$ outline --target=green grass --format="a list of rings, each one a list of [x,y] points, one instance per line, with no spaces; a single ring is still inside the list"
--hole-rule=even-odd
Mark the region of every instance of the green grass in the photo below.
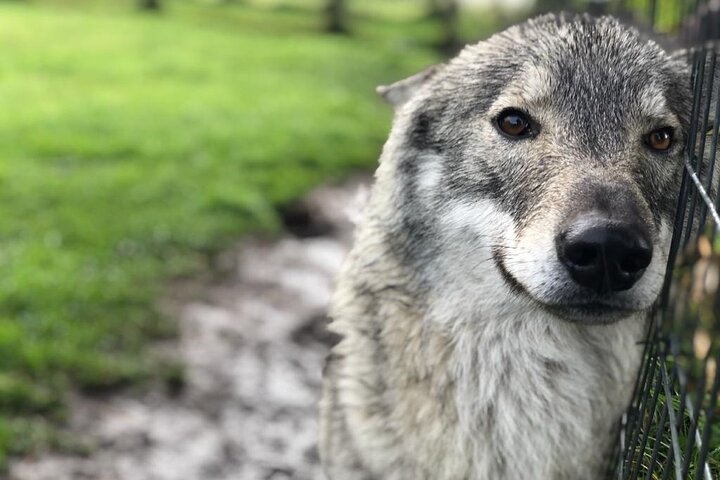
[[[672,396],[667,398],[663,390],[658,392],[654,410],[647,410],[642,420],[638,440],[638,445],[633,449],[626,467],[638,472],[644,478],[659,480],[665,475],[664,465],[674,473],[676,468],[673,443],[669,417],[665,414],[662,430],[660,424],[664,409],[671,409],[676,417],[677,427],[677,443],[679,447],[680,459],[684,462],[687,445],[692,440],[693,447],[690,452],[687,478],[694,478],[699,467],[699,445],[696,440],[696,434],[702,436],[706,427],[708,411],[713,410],[717,415],[717,407],[711,406],[709,391],[704,394],[703,403],[698,416],[698,424],[693,428],[691,410],[696,401],[696,392],[691,392],[687,398],[685,407],[681,408],[681,390],[675,385],[672,389]],[[708,451],[706,462],[711,473],[716,477],[720,471],[720,426],[714,417],[707,437]],[[656,392],[653,386],[649,391],[647,399],[648,405],[652,405]],[[643,436],[647,436],[643,450],[639,449]],[[672,360],[668,360],[667,366],[672,365]]]
[[[358,20],[358,33],[352,39],[319,34],[320,21],[314,12],[264,6],[169,4],[161,15],[143,15],[126,5],[80,9],[77,5],[0,3],[0,359],[0,464],[7,453],[21,453],[38,444],[65,443],[52,426],[66,417],[66,397],[73,388],[95,393],[157,377],[176,379],[178,369],[148,355],[148,342],[176,334],[173,322],[163,318],[154,306],[168,278],[200,268],[207,256],[250,231],[274,232],[279,227],[274,208],[319,183],[374,164],[389,124],[390,110],[375,97],[374,87],[411,73],[437,60],[426,47],[435,27],[418,15],[408,21],[394,18]]]
[[[718,337],[719,317],[717,284],[706,281],[720,270],[720,240],[715,237],[714,245],[709,226],[705,234],[692,241],[681,252],[673,273],[673,287],[668,316],[662,317],[657,341],[662,343],[652,351],[647,364],[648,372],[652,372],[640,391],[638,399],[643,399],[638,420],[631,429],[634,435],[629,438],[630,449],[625,466],[642,474],[642,478],[657,479],[663,478],[668,468],[672,476],[687,462],[686,478],[700,478],[704,473],[704,465],[700,460],[700,444],[707,448],[706,464],[714,479],[720,472],[720,407],[715,390],[718,377]],[[669,352],[663,341],[659,339],[668,339],[671,345]],[[676,452],[680,460],[676,463]]]

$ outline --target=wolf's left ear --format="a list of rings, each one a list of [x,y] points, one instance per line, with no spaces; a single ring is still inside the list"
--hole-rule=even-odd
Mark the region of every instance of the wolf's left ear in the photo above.
[[[684,48],[682,49],[675,50],[671,52],[670,51],[670,55],[673,60],[681,61],[685,63],[689,66],[692,62],[693,50]]]
[[[702,52],[695,48],[683,49],[671,53],[671,58],[678,63],[677,68],[683,68],[688,79],[690,79],[691,72],[697,65],[703,69],[702,88],[700,96],[700,105],[709,106],[708,112],[710,125],[713,125],[717,103],[720,98],[720,57],[717,57],[713,63],[713,54],[711,50],[706,53],[704,66],[697,64],[698,56]]]
[[[720,86],[720,58],[719,56],[713,64],[711,52],[705,57],[705,64],[703,68],[703,101],[707,101],[708,94],[710,97],[712,107],[717,100],[718,87]],[[695,66],[697,49],[683,49],[677,50],[671,53],[671,58],[678,63],[678,68],[686,68],[686,72],[689,76],[691,71]],[[712,74],[712,91],[708,93],[709,82]],[[713,71],[709,72],[712,67]]]
[[[708,112],[708,117],[707,130],[703,132],[699,127],[697,130],[697,138],[696,145],[699,145],[699,139],[712,133],[716,121],[715,114],[720,96],[720,55],[712,62],[712,53],[711,51],[706,54],[703,70],[702,88],[699,99],[702,106],[703,110],[696,112],[696,121],[704,117],[704,112]],[[671,53],[672,59],[678,62],[678,68],[683,68],[689,79],[691,71],[695,68],[698,58],[694,55],[698,52],[697,49],[683,49]],[[703,162],[703,164],[707,166],[710,159],[710,153],[713,149],[705,148]],[[715,187],[720,179],[720,169],[714,169],[714,180],[710,183]],[[690,99],[691,103],[687,107],[689,117],[694,99]],[[713,199],[716,194],[713,186]]]
[[[377,87],[377,91],[395,110],[407,102],[416,93],[418,89],[434,76],[442,69],[443,65],[434,65],[412,76],[394,83],[390,85]]]

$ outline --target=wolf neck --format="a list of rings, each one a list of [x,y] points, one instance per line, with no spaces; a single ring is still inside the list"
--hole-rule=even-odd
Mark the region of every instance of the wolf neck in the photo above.
[[[399,465],[414,465],[420,479],[500,479],[533,478],[537,480],[597,479],[619,418],[629,402],[642,350],[639,345],[645,326],[644,318],[631,318],[606,326],[583,326],[561,321],[509,289],[497,270],[483,259],[491,258],[491,251],[444,251],[442,260],[428,260],[424,265],[409,267],[399,252],[409,252],[417,238],[407,238],[408,245],[398,245],[397,197],[382,164],[365,221],[358,232],[355,246],[336,293],[333,313],[335,330],[346,337],[338,351],[354,361],[346,376],[357,376],[356,391],[365,392],[366,411],[351,422],[358,431],[369,432],[368,419],[376,416],[380,405],[390,410],[377,419],[375,434],[357,437],[360,445]],[[451,228],[465,228],[464,222],[486,215],[473,206],[468,215],[461,208],[444,221]],[[377,439],[391,424],[395,433],[378,448]],[[386,446],[394,442],[398,447],[388,450]],[[374,365],[367,369],[355,365]],[[383,386],[369,389],[365,385]]]
[[[614,425],[629,401],[640,352],[636,342],[641,336],[643,322],[631,318],[625,323],[599,327],[583,327],[565,324],[541,312],[532,311],[488,319],[478,328],[459,333],[453,356],[454,366],[457,370],[456,399],[459,421],[465,435],[472,440],[477,471],[490,478],[522,478],[522,472],[535,471],[535,478],[596,478],[595,472],[575,469],[601,465],[604,453],[612,438]],[[492,447],[487,444],[487,439],[492,439]]]
[[[620,416],[628,404],[639,364],[645,321],[639,317],[604,326],[583,326],[565,322],[533,306],[509,291],[487,290],[488,298],[459,289],[456,282],[448,282],[424,298],[404,297],[401,306],[394,305],[398,292],[415,292],[414,285],[404,289],[401,280],[382,299],[377,311],[395,313],[378,319],[386,333],[382,337],[388,370],[404,370],[409,377],[427,382],[428,402],[449,402],[454,411],[450,418],[455,424],[450,428],[445,422],[445,434],[456,437],[428,440],[463,445],[472,478],[515,479],[534,471],[533,478],[559,480],[598,477]],[[491,278],[496,285],[502,285],[502,278]],[[439,405],[427,410],[443,409],[449,405]],[[394,281],[408,276],[394,274]]]

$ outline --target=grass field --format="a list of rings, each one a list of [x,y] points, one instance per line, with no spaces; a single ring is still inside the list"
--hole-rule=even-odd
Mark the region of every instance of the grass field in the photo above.
[[[390,112],[374,95],[375,85],[396,80],[439,59],[429,47],[441,41],[440,27],[427,19],[423,0],[354,0],[351,37],[323,35],[322,0],[165,0],[160,14],[139,13],[133,0],[37,0],[0,4],[0,272],[0,469],[9,454],[21,454],[43,446],[73,450],[85,447],[56,429],[67,417],[67,399],[71,392],[104,393],[150,381],[181,382],[182,367],[149,354],[152,341],[175,336],[175,324],[157,312],[156,302],[171,277],[199,271],[213,254],[249,232],[276,233],[279,227],[276,208],[317,184],[374,164],[389,124]],[[459,20],[462,39],[480,38],[512,18],[498,9],[476,15],[465,11]],[[674,0],[659,0],[661,29],[676,25]],[[715,449],[710,462],[717,468],[720,453]],[[644,10],[648,0],[636,0],[633,5]]]
[[[21,453],[41,444],[72,448],[74,442],[59,436],[54,426],[67,416],[65,398],[74,388],[97,393],[155,378],[177,379],[179,368],[148,356],[148,342],[173,335],[176,327],[153,307],[168,278],[200,268],[208,255],[251,231],[273,232],[279,227],[274,208],[319,183],[374,164],[389,123],[390,112],[374,95],[374,85],[395,80],[437,60],[427,46],[437,29],[416,12],[382,12],[384,17],[360,19],[352,39],[320,34],[321,19],[314,10],[265,4],[257,6],[169,3],[160,15],[140,14],[129,6],[53,4],[2,3],[0,11],[0,243],[0,464],[8,453]]]

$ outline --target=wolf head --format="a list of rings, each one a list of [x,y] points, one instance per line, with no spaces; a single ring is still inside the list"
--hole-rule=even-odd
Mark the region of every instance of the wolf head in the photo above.
[[[416,270],[420,283],[431,286],[441,283],[458,292],[457,301],[470,301],[469,295],[505,304],[533,305],[571,322],[608,323],[651,308],[661,290],[682,171],[683,146],[687,136],[692,100],[688,62],[609,17],[547,15],[511,28],[465,50],[448,63],[379,90],[396,108],[395,124],[381,161],[377,182],[388,184],[386,231],[395,251]]]

